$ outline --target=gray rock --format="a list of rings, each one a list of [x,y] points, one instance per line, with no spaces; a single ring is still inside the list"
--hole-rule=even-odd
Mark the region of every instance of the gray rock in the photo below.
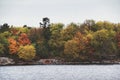
[[[0,57],[0,65],[6,65],[15,64],[14,60],[10,58],[4,57]]]
[[[40,59],[40,60],[36,62],[39,64],[58,64],[58,60],[54,59]]]

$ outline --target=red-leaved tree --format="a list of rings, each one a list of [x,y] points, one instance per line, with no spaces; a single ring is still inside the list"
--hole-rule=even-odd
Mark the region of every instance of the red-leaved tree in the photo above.
[[[31,44],[30,40],[29,39],[27,34],[25,33],[21,33],[19,37],[18,36],[18,41],[19,45],[23,45],[23,46]]]

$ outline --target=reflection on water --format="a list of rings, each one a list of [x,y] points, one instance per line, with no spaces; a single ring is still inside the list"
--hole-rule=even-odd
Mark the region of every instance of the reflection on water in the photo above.
[[[32,66],[1,66],[0,69],[0,80],[120,80],[120,65],[36,65]]]

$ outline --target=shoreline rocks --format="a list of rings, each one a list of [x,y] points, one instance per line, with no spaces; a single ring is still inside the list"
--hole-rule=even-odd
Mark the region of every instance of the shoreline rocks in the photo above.
[[[101,62],[100,61],[96,61],[86,62],[88,61],[84,62],[66,62],[61,60],[53,59],[42,59],[35,61],[20,61],[16,63],[15,62],[13,59],[6,57],[0,57],[0,66],[11,66],[9,65],[16,66],[29,65],[107,65],[120,64],[120,63],[119,59],[118,61],[113,61],[105,60]]]
[[[15,64],[14,60],[10,58],[6,57],[0,57],[0,65],[8,65]]]

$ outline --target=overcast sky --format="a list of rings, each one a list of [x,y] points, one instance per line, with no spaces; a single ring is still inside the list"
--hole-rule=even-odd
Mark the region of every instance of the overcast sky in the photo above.
[[[102,20],[102,21],[106,20],[108,21],[117,23],[120,22],[120,0],[0,0],[0,24],[7,23],[11,25],[21,26],[25,24],[29,26],[39,26],[39,22],[43,20],[42,19],[43,17],[47,17],[51,19],[49,20],[53,23],[59,22],[67,24],[71,22],[80,23],[87,19],[92,19],[97,21]]]

